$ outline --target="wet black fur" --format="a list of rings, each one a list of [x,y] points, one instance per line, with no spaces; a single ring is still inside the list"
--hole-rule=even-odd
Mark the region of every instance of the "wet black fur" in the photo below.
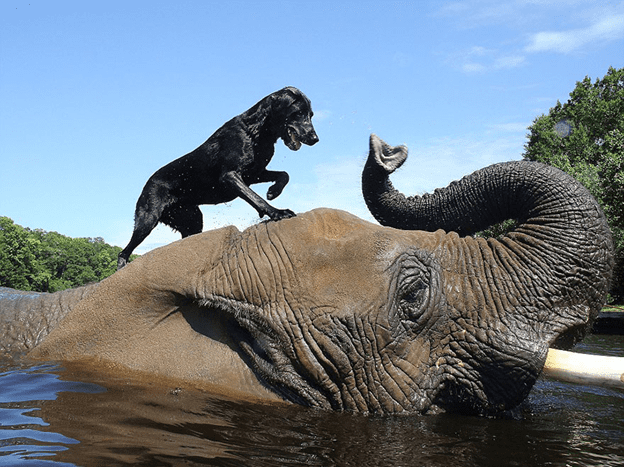
[[[265,97],[250,109],[227,122],[198,148],[162,167],[151,176],[144,187],[136,205],[134,230],[130,242],[118,256],[118,269],[124,266],[132,252],[150,233],[160,221],[181,233],[182,237],[200,233],[203,228],[203,217],[198,205],[225,203],[240,197],[257,210],[261,218],[267,214],[273,221],[295,216],[293,211],[276,209],[249,187],[254,183],[275,182],[268,188],[267,199],[271,200],[279,196],[290,178],[286,172],[265,170],[274,153],[274,145],[279,137],[292,150],[298,150],[301,144],[312,145],[318,141],[311,119],[313,114],[310,101],[302,92],[293,87],[287,87]]]

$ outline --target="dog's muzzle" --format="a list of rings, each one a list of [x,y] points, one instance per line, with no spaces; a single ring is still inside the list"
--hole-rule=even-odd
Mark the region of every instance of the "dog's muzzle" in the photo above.
[[[314,129],[309,130],[303,134],[299,134],[299,132],[294,127],[288,126],[286,132],[287,134],[285,139],[284,137],[284,142],[289,149],[296,151],[301,147],[302,143],[311,146],[317,143],[319,139]]]

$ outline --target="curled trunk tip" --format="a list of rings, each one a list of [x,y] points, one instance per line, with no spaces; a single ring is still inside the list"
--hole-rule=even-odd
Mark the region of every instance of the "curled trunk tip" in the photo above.
[[[405,145],[395,146],[391,146],[374,134],[371,134],[370,141],[369,160],[373,159],[377,165],[384,169],[389,174],[395,171],[404,163],[407,158],[408,153],[408,149]]]

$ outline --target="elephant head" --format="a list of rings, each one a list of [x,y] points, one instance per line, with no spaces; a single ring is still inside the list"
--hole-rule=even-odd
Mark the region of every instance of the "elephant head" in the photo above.
[[[426,229],[445,228],[434,232],[396,229],[367,222],[343,211],[319,209],[277,222],[264,222],[240,232],[233,227],[198,234],[150,252],[107,279],[79,293],[56,294],[0,301],[4,314],[23,321],[12,329],[13,341],[27,344],[30,358],[102,361],[115,368],[124,367],[179,380],[199,381],[225,392],[241,392],[268,400],[279,398],[313,407],[374,413],[424,413],[445,409],[488,414],[514,407],[525,398],[541,371],[550,345],[568,344],[578,337],[597,313],[605,297],[612,261],[612,246],[605,220],[597,204],[582,187],[559,171],[538,164],[512,163],[487,168],[422,200],[424,209],[410,209],[421,201],[404,199],[393,191],[386,177],[402,153],[373,138],[364,176],[365,199],[382,222],[394,221],[400,227],[417,227],[413,219],[423,218]],[[500,240],[463,237],[457,234],[507,216],[519,217],[519,228]],[[51,332],[25,320],[24,307],[40,312],[46,308],[63,308]]]
[[[369,155],[362,176],[363,195],[371,213],[382,225],[412,231],[423,238],[436,229],[440,239],[432,254],[440,282],[441,298],[434,313],[435,323],[425,334],[440,336],[438,352],[447,369],[435,400],[446,406],[474,406],[489,410],[521,399],[532,385],[542,368],[544,352],[549,347],[568,348],[581,338],[605,302],[614,261],[612,238],[604,214],[595,200],[581,184],[558,169],[534,162],[520,161],[497,164],[478,171],[431,194],[407,197],[395,190],[388,176],[401,166],[407,158],[407,147],[393,147],[371,134]],[[515,229],[500,238],[478,238],[469,235],[508,219],[517,220]]]

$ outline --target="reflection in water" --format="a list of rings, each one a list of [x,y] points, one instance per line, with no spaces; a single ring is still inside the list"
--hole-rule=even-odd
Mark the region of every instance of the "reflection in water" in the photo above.
[[[38,365],[30,367],[13,366],[10,370],[0,372],[0,457],[0,464],[13,465],[30,464],[29,460],[39,459],[44,456],[66,450],[68,445],[76,444],[80,442],[56,432],[50,432],[40,429],[49,425],[40,418],[40,408],[45,401],[54,400],[58,391],[80,391],[86,394],[105,391],[104,389],[88,383],[62,382],[54,372],[61,369],[56,365]],[[48,465],[63,465],[56,463]]]
[[[614,390],[539,381],[525,404],[505,418],[493,419],[452,415],[379,417],[326,412],[289,405],[262,405],[216,397],[190,388],[162,387],[125,376],[112,377],[69,366],[62,368],[56,365],[20,366],[7,362],[0,370],[0,465],[36,465],[45,459],[52,465],[216,465],[222,466],[329,465],[349,466],[476,465],[622,465],[624,461],[624,393]],[[591,336],[582,351],[621,355],[623,336]]]

